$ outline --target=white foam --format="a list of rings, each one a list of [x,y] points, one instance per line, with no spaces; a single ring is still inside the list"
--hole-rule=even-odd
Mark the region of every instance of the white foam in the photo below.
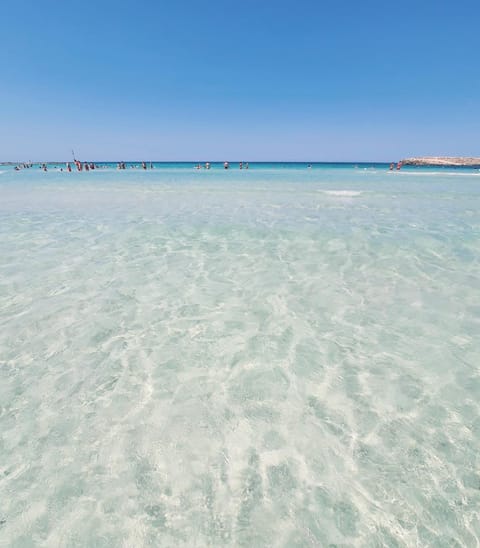
[[[362,194],[362,191],[344,190],[325,190],[324,193],[328,195],[335,196],[348,197],[352,197],[357,196]]]

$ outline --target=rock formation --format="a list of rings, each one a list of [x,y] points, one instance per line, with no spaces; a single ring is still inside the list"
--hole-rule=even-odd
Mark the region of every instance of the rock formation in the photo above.
[[[424,166],[428,166],[473,167],[480,167],[480,157],[475,158],[469,157],[417,157],[415,158],[409,158],[401,161],[402,165]]]

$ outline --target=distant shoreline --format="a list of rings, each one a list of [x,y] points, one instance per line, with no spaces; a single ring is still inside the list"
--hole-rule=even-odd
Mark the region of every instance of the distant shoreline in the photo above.
[[[310,165],[359,165],[363,166],[368,165],[388,165],[392,162],[386,161],[306,161],[274,160],[276,161],[266,160],[258,160],[256,161],[247,161],[251,164],[287,164]],[[116,164],[120,162],[124,162],[130,164],[140,164],[144,161],[148,163],[161,164],[192,164],[205,163],[205,160],[139,160],[92,160],[88,159],[87,161],[100,164]],[[74,162],[71,160],[45,161],[32,161],[33,165],[45,164],[52,165],[71,163]],[[0,165],[9,165],[13,166],[25,163],[20,161],[1,161]],[[223,164],[225,160],[207,160],[213,164]],[[228,162],[233,164],[243,162],[246,160],[232,160],[228,159]]]
[[[401,161],[402,166],[421,166],[444,167],[480,167],[480,158],[470,157],[416,157],[414,158],[408,158]]]
[[[455,168],[480,168],[480,157],[411,157],[399,161],[398,164],[402,167],[422,167]],[[269,165],[283,166],[287,165],[310,166],[337,166],[370,167],[389,166],[394,164],[392,162],[380,161],[274,161],[263,160],[259,161],[249,161],[250,166]],[[194,165],[204,164],[205,160],[146,160],[146,164],[152,164],[160,166],[165,165]],[[57,161],[40,161],[28,162],[32,167],[45,165],[49,166],[65,166],[69,163],[73,165],[72,160],[61,160]],[[88,160],[88,162],[104,167],[117,165],[120,161],[114,160]],[[6,161],[1,161],[0,166],[8,166],[12,167],[26,165],[22,162]],[[121,161],[129,166],[134,166],[141,165],[144,160]],[[224,160],[214,160],[209,162],[212,165],[224,165]],[[242,163],[242,160],[228,160],[231,166]]]

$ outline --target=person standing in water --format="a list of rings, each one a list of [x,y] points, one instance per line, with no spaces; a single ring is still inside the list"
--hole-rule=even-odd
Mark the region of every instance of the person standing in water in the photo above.
[[[224,162],[224,169],[229,169],[229,162]]]

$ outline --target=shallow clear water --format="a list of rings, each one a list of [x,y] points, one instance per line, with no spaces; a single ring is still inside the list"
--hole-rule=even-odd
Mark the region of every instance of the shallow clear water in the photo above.
[[[7,546],[95,546],[475,546],[480,544],[480,173],[415,170],[392,173],[378,169],[274,167],[208,172],[167,165],[148,172],[109,170],[70,174],[32,169],[19,172],[0,166],[0,537]]]

